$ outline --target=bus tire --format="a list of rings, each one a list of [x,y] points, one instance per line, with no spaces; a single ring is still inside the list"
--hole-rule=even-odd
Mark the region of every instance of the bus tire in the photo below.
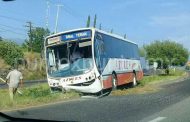
[[[117,88],[117,77],[115,73],[113,73],[112,76],[112,90],[116,90]]]
[[[133,78],[132,87],[138,86],[137,85],[136,73],[133,74]]]

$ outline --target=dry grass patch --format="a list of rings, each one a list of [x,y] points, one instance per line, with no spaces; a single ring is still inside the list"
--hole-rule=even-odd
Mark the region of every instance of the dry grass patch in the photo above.
[[[119,90],[114,91],[110,94],[113,95],[119,95],[117,96],[121,95],[134,94],[143,94],[151,92],[156,92],[160,90],[161,89],[159,84],[164,83],[171,82],[177,80],[181,78],[188,77],[188,75],[185,71],[177,70],[175,72],[171,70],[170,73],[170,75],[158,75],[148,76],[144,76],[143,80],[141,80],[139,85],[138,86],[134,88],[130,88]]]

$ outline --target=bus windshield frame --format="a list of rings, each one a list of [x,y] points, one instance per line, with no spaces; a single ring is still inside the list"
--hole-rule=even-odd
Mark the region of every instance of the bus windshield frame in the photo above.
[[[93,62],[92,47],[92,39],[90,38],[88,39],[79,39],[72,41],[67,41],[60,44],[56,44],[49,46],[46,47],[46,51],[47,67],[47,72],[50,77],[67,77],[79,75],[86,73],[92,70],[94,66]]]

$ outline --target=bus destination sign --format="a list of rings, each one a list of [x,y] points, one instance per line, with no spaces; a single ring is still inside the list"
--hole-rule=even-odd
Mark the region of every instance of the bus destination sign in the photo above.
[[[89,30],[85,31],[75,32],[67,34],[63,34],[61,37],[62,39],[60,40],[64,41],[73,40],[86,38],[90,38],[91,36],[91,31]]]
[[[58,42],[60,42],[60,36],[56,36],[58,37],[49,38],[48,40],[48,44],[52,44]]]

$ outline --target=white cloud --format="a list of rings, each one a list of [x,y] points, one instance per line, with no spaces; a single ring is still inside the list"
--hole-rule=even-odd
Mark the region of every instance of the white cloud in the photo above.
[[[165,16],[167,15],[161,16],[155,16],[151,17],[151,20],[149,24],[152,26],[156,26],[167,27],[183,27],[190,26],[190,13],[183,13],[181,14],[171,15]]]
[[[173,37],[175,36],[171,37],[173,36],[170,36],[168,38],[169,40],[176,41],[176,42],[181,44],[190,51],[190,32],[188,35],[180,36]]]
[[[142,2],[144,1],[140,0],[132,0],[120,1],[118,0],[116,4],[115,2],[112,8],[113,10],[117,11],[118,10],[122,10],[128,7],[129,6],[133,6]]]

